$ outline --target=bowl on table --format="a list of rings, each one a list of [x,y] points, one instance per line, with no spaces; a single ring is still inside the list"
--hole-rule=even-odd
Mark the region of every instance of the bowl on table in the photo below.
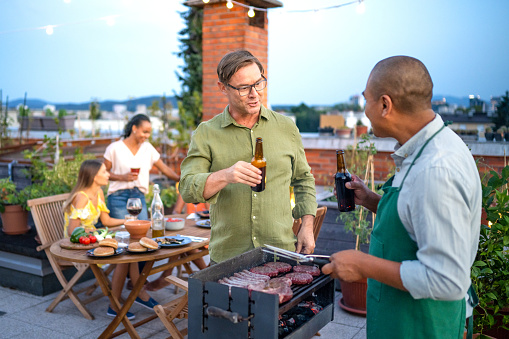
[[[151,222],[146,220],[129,220],[125,222],[125,227],[126,229],[130,234],[131,239],[141,239],[141,238],[146,236],[149,229],[151,225]]]
[[[184,228],[185,223],[185,219],[181,218],[174,218],[170,217],[165,220],[165,229],[168,230],[172,231],[175,230],[180,230]]]

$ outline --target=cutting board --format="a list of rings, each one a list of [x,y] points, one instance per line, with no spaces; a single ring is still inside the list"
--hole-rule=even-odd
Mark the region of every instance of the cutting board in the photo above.
[[[67,238],[60,241],[60,247],[64,249],[74,250],[78,250],[93,249],[99,246],[98,242],[97,242],[93,244],[86,245],[78,243],[73,243]]]

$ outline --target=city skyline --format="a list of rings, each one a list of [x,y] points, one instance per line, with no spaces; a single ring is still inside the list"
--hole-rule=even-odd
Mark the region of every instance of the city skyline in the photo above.
[[[509,88],[509,64],[505,59],[509,42],[509,23],[505,18],[509,11],[509,2],[501,0],[487,2],[441,1],[435,0],[410,2],[402,0],[365,0],[365,14],[357,14],[355,4],[335,9],[297,12],[304,9],[319,9],[344,3],[339,0],[319,0],[312,2],[301,0],[284,0],[282,9],[269,10],[268,100],[271,105],[297,105],[302,102],[311,105],[329,105],[348,101],[349,97],[362,92],[370,71],[377,61],[392,55],[410,55],[421,59],[429,69],[435,85],[434,96],[466,97],[473,94],[488,102],[491,96],[502,96]],[[29,97],[57,103],[74,102],[88,102],[92,99],[105,100],[122,100],[147,96],[180,93],[180,85],[175,74],[183,62],[174,54],[179,51],[178,32],[185,27],[179,13],[188,9],[178,1],[172,2],[152,0],[142,4],[132,0],[114,0],[104,3],[97,0],[65,0],[43,3],[33,0],[0,3],[0,42],[4,51],[0,57],[0,88],[10,100],[22,98],[26,90]],[[43,26],[55,25],[52,35],[47,35]]]

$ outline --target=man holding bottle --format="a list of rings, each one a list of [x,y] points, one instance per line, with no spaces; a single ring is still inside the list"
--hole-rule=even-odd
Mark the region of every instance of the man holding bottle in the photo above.
[[[466,310],[465,297],[470,286],[470,268],[476,255],[480,226],[481,202],[481,186],[476,164],[467,146],[452,130],[446,127],[440,116],[433,112],[431,105],[433,83],[427,69],[419,60],[404,55],[383,59],[372,70],[363,94],[366,100],[365,113],[371,122],[374,134],[379,137],[393,137],[398,141],[393,156],[396,166],[396,173],[383,187],[384,195],[380,196],[368,189],[357,176],[345,186],[355,191],[355,203],[364,206],[377,214],[371,238],[369,254],[351,250],[337,252],[330,257],[331,263],[322,267],[324,273],[346,281],[355,281],[368,277],[367,308],[367,338],[463,338]]]
[[[217,66],[219,91],[228,98],[228,105],[222,113],[199,125],[193,135],[188,154],[181,166],[180,192],[185,202],[209,202],[211,206],[211,239],[209,249],[212,262],[220,262],[265,244],[305,253],[314,252],[313,222],[317,207],[313,177],[306,159],[299,131],[292,120],[264,107],[261,102],[267,82],[262,64],[247,50],[238,50],[225,55]],[[266,160],[265,189],[259,193],[250,189],[261,183],[262,171],[250,163],[255,155],[256,138],[263,138],[263,156]],[[293,224],[289,193],[289,186],[294,186],[296,204],[292,214],[295,219],[302,218],[302,224],[296,243],[292,228]]]

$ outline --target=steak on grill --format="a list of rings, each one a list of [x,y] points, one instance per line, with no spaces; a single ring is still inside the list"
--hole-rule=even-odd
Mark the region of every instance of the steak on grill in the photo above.
[[[264,266],[266,266],[274,268],[278,270],[278,273],[285,273],[291,271],[292,267],[291,265],[283,262],[269,262],[264,264]]]
[[[305,273],[311,274],[313,276],[319,276],[320,274],[320,269],[316,266],[298,265],[296,266],[294,266],[293,269],[294,272]]]
[[[303,285],[311,283],[313,280],[313,276],[308,273],[294,272],[293,273],[289,273],[284,276],[290,279],[291,279],[292,283],[298,285]]]
[[[276,277],[278,274],[278,270],[275,268],[274,268],[267,266],[258,266],[250,269],[250,272],[254,273],[261,274],[271,277]]]
[[[290,287],[292,283],[290,279],[285,277],[273,278],[272,279],[265,275],[257,274],[245,270],[240,272],[234,273],[234,275],[229,277],[225,277],[219,280],[218,283],[226,285],[230,287],[230,294],[231,292],[231,287],[247,288],[250,296],[251,291],[258,291],[271,294],[277,294],[279,298],[279,303],[283,303],[289,300],[293,297],[293,292]]]

